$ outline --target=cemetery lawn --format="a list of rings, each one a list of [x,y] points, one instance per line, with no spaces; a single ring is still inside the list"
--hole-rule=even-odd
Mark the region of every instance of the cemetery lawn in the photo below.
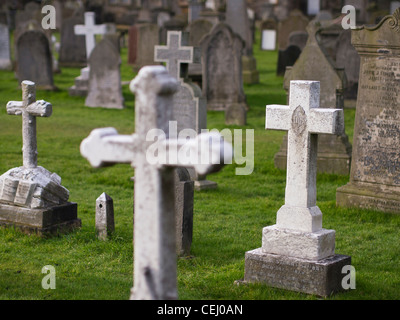
[[[133,282],[133,183],[130,179],[135,173],[127,164],[94,170],[79,153],[80,142],[95,128],[113,126],[122,134],[131,134],[134,130],[134,97],[126,84],[122,87],[127,106],[123,111],[84,107],[84,98],[68,96],[68,90],[80,70],[64,68],[61,74],[54,75],[58,92],[37,91],[37,98],[53,103],[53,116],[37,119],[39,165],[61,176],[63,185],[70,191],[70,201],[78,203],[78,215],[82,222],[82,228],[70,234],[47,239],[24,235],[17,230],[0,228],[0,300],[46,299],[66,300],[115,299],[128,300]],[[194,206],[194,231],[191,257],[178,258],[178,284],[179,298],[185,300],[312,300],[318,297],[272,288],[257,284],[235,285],[234,281],[244,278],[244,252],[261,247],[262,228],[275,223],[277,210],[284,204],[286,174],[274,167],[273,156],[279,149],[284,132],[265,131],[265,105],[270,104],[286,104],[285,92],[282,87],[283,78],[275,75],[277,52],[261,52],[257,41],[255,51],[260,77],[260,84],[245,86],[249,109],[247,126],[241,128],[229,125],[229,129],[254,129],[254,172],[247,176],[234,175],[236,168],[245,166],[240,164],[228,165],[220,172],[207,178],[218,183],[218,189],[196,192]],[[388,214],[366,210],[336,208],[336,189],[348,182],[350,177],[324,174],[317,177],[318,205],[323,213],[323,228],[336,230],[336,253],[351,256],[356,273],[356,289],[327,298],[342,300],[367,299],[386,300],[400,298],[400,248],[399,244],[400,215]],[[21,117],[6,115],[6,103],[11,100],[21,100],[21,91],[12,72],[0,71],[0,174],[22,164]],[[114,199],[116,231],[110,240],[103,242],[96,239],[95,232],[95,201],[104,191]],[[45,275],[41,271],[45,265],[54,265],[56,272],[56,290],[44,290],[41,285]],[[208,128],[225,129],[224,113],[208,112]],[[136,76],[127,64],[127,49],[122,49],[122,80],[128,82]],[[346,133],[352,141],[355,109],[345,109]],[[247,152],[243,146],[243,156]]]

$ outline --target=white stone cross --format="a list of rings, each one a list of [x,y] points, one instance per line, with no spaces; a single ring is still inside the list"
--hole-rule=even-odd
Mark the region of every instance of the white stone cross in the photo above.
[[[86,43],[86,55],[89,60],[90,55],[94,48],[96,44],[96,40],[95,36],[99,34],[99,35],[103,35],[107,33],[107,25],[103,24],[104,25],[95,25],[95,12],[85,12],[85,25],[77,25],[73,28],[76,35],[84,35]]]
[[[221,135],[211,134],[200,135],[195,139],[187,141],[169,138],[169,122],[172,116],[173,96],[178,86],[178,81],[172,78],[163,66],[148,66],[142,68],[137,76],[131,83],[130,88],[136,95],[135,126],[136,133],[132,135],[119,135],[114,128],[96,129],[81,143],[81,153],[95,167],[116,163],[130,163],[135,169],[134,208],[134,285],[130,299],[177,299],[176,271],[175,220],[174,168],[179,166],[184,167],[194,167],[200,174],[205,174],[219,170],[224,165],[221,158],[232,159],[232,146],[223,141]],[[194,162],[192,158],[177,157],[175,153],[185,147],[195,158],[204,151],[209,151],[211,162]],[[157,145],[159,161],[153,164],[150,149]],[[155,143],[154,139],[148,138],[148,134],[155,130],[161,134]],[[201,147],[203,141],[212,141],[212,147],[206,150]],[[163,139],[162,133],[166,134]]]
[[[37,146],[36,123],[36,117],[50,117],[52,113],[52,105],[49,103],[42,100],[36,102],[36,92],[35,83],[30,81],[23,81],[21,85],[22,89],[22,95],[23,101],[10,101],[7,105],[7,113],[10,115],[22,115],[23,123],[23,127],[22,131],[23,135],[23,167],[30,169],[37,167]]]
[[[290,90],[289,106],[269,105],[266,111],[266,129],[283,130],[288,131],[288,138],[287,177],[285,197],[285,204],[277,213],[277,227],[291,229],[307,232],[315,232],[322,229],[322,213],[316,205],[316,198],[317,146],[318,134],[341,134],[344,129],[344,118],[342,109],[325,109],[319,108],[320,98],[320,83],[316,81],[291,81]]]
[[[154,61],[159,62],[166,62],[166,67],[172,77],[173,76],[177,80],[181,78],[181,64],[183,63],[187,64],[192,63],[196,63],[200,62],[200,51],[196,48],[188,46],[182,45],[187,43],[187,39],[182,37],[182,31],[168,31],[167,36],[167,46],[155,46],[154,57]]]

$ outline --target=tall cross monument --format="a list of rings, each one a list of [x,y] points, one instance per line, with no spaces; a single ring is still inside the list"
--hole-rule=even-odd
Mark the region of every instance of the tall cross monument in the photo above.
[[[340,134],[344,129],[343,109],[319,109],[320,82],[315,81],[291,81],[289,106],[269,105],[266,111],[266,129],[288,131],[288,152],[285,203],[278,211],[276,225],[263,228],[262,247],[258,249],[246,252],[244,280],[248,282],[260,282],[276,287],[323,296],[327,296],[341,290],[342,275],[341,271],[344,266],[350,264],[351,258],[347,256],[335,255],[335,231],[322,229],[322,212],[316,204],[316,162],[318,134]]]
[[[116,163],[129,163],[135,168],[134,205],[134,285],[131,295],[131,299],[147,299],[151,300],[162,299],[177,299],[176,267],[175,224],[174,167],[194,167],[197,172],[204,174],[218,171],[224,166],[223,159],[228,160],[232,158],[232,146],[223,141],[219,134],[202,134],[191,140],[185,140],[173,139],[169,137],[169,123],[172,118],[173,96],[177,89],[177,81],[171,77],[163,66],[148,66],[141,69],[138,75],[131,83],[130,88],[136,95],[135,127],[136,133],[132,135],[119,135],[114,128],[96,129],[81,143],[81,153],[95,167]],[[150,138],[154,133],[158,133],[157,142]],[[191,155],[187,157],[177,156],[182,153]],[[213,161],[199,161],[206,158]],[[207,153],[208,157],[203,157],[203,153]]]

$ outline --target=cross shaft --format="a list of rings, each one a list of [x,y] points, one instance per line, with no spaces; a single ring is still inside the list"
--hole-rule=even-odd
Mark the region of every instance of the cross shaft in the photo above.
[[[10,101],[7,105],[7,113],[10,115],[22,115],[22,124],[23,146],[22,150],[23,152],[23,166],[26,168],[37,168],[37,144],[36,121],[36,117],[50,117],[52,113],[52,105],[49,103],[42,100],[36,102],[36,92],[35,83],[28,81],[23,81],[21,85],[22,89],[22,97],[23,101]]]

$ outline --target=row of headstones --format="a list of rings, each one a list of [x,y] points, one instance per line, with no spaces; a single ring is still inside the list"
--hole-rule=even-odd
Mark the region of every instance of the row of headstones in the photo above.
[[[278,212],[276,225],[263,229],[263,247],[246,253],[244,282],[262,282],[273,286],[326,296],[341,289],[341,269],[351,263],[350,257],[334,254],[335,231],[322,229],[322,213],[316,205],[316,159],[318,134],[340,134],[344,131],[343,109],[319,109],[320,82],[312,81],[291,81],[289,106],[267,106],[266,129],[288,131],[288,163],[285,204]],[[150,165],[145,157],[149,143],[144,140],[148,130],[158,128],[167,131],[174,109],[172,96],[179,86],[178,81],[169,75],[165,67],[143,67],[130,87],[137,94],[136,115],[136,135],[119,136],[114,129],[95,129],[81,145],[81,153],[96,167],[111,163],[129,163],[135,166],[135,286],[132,292],[132,299],[168,299],[177,297],[176,280],[174,195],[172,191],[173,167],[185,167],[197,163],[187,159],[178,163],[168,162],[172,157],[160,157],[167,162]],[[400,10],[395,15],[386,17],[379,26],[372,28],[365,27],[354,31],[355,46],[363,57],[361,68],[364,72],[361,81],[355,127],[356,150],[349,184],[338,190],[338,205],[374,208],[392,211],[400,207],[398,167],[395,163],[391,166],[389,160],[399,144],[398,121],[393,112],[397,106],[397,77],[400,53],[397,43],[397,28]],[[21,205],[36,209],[42,206],[39,190],[59,190],[52,195],[45,195],[45,199],[60,198],[59,205],[69,199],[64,190],[56,187],[61,180],[56,174],[47,174],[43,168],[37,167],[36,138],[34,134],[34,117],[51,115],[51,104],[35,100],[34,83],[23,82],[23,102],[10,102],[7,106],[8,114],[23,115],[24,127],[24,166],[1,181],[1,199],[8,203],[15,200],[20,207],[9,209],[9,217],[21,215]],[[17,177],[29,177],[28,170],[42,171],[41,180],[19,185]],[[217,169],[205,164],[193,167],[200,175]],[[183,141],[170,140],[159,142],[172,151]],[[220,146],[220,136],[203,136],[205,140],[212,139]],[[194,142],[191,146],[194,155],[199,152]],[[214,152],[221,159],[221,149],[217,148]],[[231,152],[229,145],[224,144],[224,150]],[[383,110],[381,101],[386,101]],[[310,270],[305,273],[298,270]]]
[[[261,46],[261,50],[274,50],[278,49],[277,75],[284,76],[287,67],[292,67],[298,59],[307,43],[308,36],[307,27],[310,22],[320,22],[320,28],[317,35],[319,44],[324,48],[324,51],[334,63],[338,69],[344,69],[347,80],[347,84],[344,94],[345,99],[356,100],[357,95],[359,72],[359,57],[357,52],[351,44],[351,29],[343,29],[340,17],[336,19],[330,14],[325,12],[318,15],[311,21],[298,10],[293,10],[287,18],[279,22],[272,18],[264,21],[260,25],[262,39]]]

